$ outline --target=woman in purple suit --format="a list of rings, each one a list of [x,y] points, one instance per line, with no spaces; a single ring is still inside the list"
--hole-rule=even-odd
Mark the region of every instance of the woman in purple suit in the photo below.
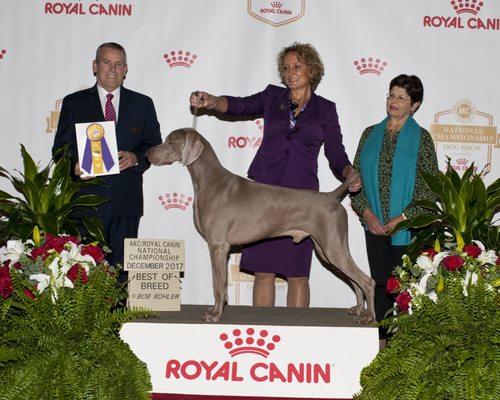
[[[257,182],[293,188],[319,190],[318,171],[318,154],[322,144],[332,172],[342,181],[354,172],[344,149],[335,103],[313,93],[324,75],[324,67],[315,48],[309,44],[294,43],[280,52],[277,59],[280,78],[286,88],[269,85],[263,91],[247,97],[217,96],[201,91],[191,93],[190,102],[192,107],[203,108],[234,116],[262,116],[264,120],[264,130],[262,143],[248,171],[248,177]],[[310,298],[309,279],[313,245],[309,238],[295,245],[290,237],[265,240],[246,246],[242,253],[240,268],[254,273],[253,306],[273,306],[275,301],[275,275],[285,276],[288,284],[287,307],[308,307]],[[361,187],[361,182],[358,178],[349,187],[349,191],[358,191]]]

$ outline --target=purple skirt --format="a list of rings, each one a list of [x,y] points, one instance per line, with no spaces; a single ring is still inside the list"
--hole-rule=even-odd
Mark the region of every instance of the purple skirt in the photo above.
[[[292,237],[282,237],[276,238],[268,239],[247,245],[243,248],[240,264],[241,269],[252,272],[269,272],[279,274],[288,277],[309,277],[311,266],[313,243],[311,239],[307,238],[297,244],[293,243]]]

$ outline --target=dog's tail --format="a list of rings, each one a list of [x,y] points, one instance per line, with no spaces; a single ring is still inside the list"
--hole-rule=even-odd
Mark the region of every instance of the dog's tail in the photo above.
[[[359,176],[357,172],[351,174],[347,177],[343,183],[330,193],[330,195],[340,202],[342,201],[346,194],[347,194],[349,185],[356,179],[359,177]]]

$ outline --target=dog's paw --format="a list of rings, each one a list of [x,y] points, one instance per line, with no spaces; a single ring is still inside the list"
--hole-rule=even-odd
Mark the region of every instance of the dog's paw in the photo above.
[[[368,311],[369,310],[364,309],[359,315],[358,319],[357,317],[357,321],[359,324],[366,325],[372,325],[370,324],[376,325],[376,322],[374,317],[373,314]]]
[[[355,305],[357,306],[353,306],[349,308],[348,307],[347,313],[350,315],[361,315],[361,314],[363,310],[363,306],[361,306]]]
[[[221,318],[222,312],[219,312],[215,310],[215,307],[209,307],[205,313],[203,319],[204,321],[209,322],[219,322]]]

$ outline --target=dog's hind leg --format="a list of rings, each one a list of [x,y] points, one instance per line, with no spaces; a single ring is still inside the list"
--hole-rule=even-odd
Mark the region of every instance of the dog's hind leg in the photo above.
[[[356,305],[348,309],[348,313],[351,315],[361,315],[364,310],[365,304],[365,296],[363,291],[355,281],[349,279],[355,292],[356,300]],[[315,246],[315,249],[319,256],[325,261],[333,265],[334,265],[326,256],[323,250],[318,242],[315,238],[311,236],[311,240],[312,239]]]
[[[354,311],[355,315],[360,315],[359,321],[364,324],[369,324],[375,320],[375,309],[374,305],[375,287],[375,281],[361,270],[356,264],[349,253],[343,256],[332,257],[335,266],[337,266],[354,284],[354,288],[356,295],[357,305],[349,310],[350,314]],[[364,305],[363,292],[367,305],[367,310],[364,309]]]
[[[210,245],[209,246],[212,268],[212,281],[214,296],[214,306],[209,308],[204,315],[204,320],[210,322],[217,322],[220,320],[224,307],[227,302],[227,258],[230,247],[228,243],[222,243],[224,244]]]
[[[343,238],[334,238],[330,235],[325,235],[319,238],[313,238],[319,254],[329,263],[337,268],[349,279],[353,282],[353,287],[355,292],[357,304],[348,311],[351,314],[360,315],[359,322],[366,324],[374,322],[375,313],[374,302],[375,282],[358,267],[352,258],[347,243],[347,236]],[[363,306],[366,297],[367,311]],[[336,244],[332,244],[334,239]]]

